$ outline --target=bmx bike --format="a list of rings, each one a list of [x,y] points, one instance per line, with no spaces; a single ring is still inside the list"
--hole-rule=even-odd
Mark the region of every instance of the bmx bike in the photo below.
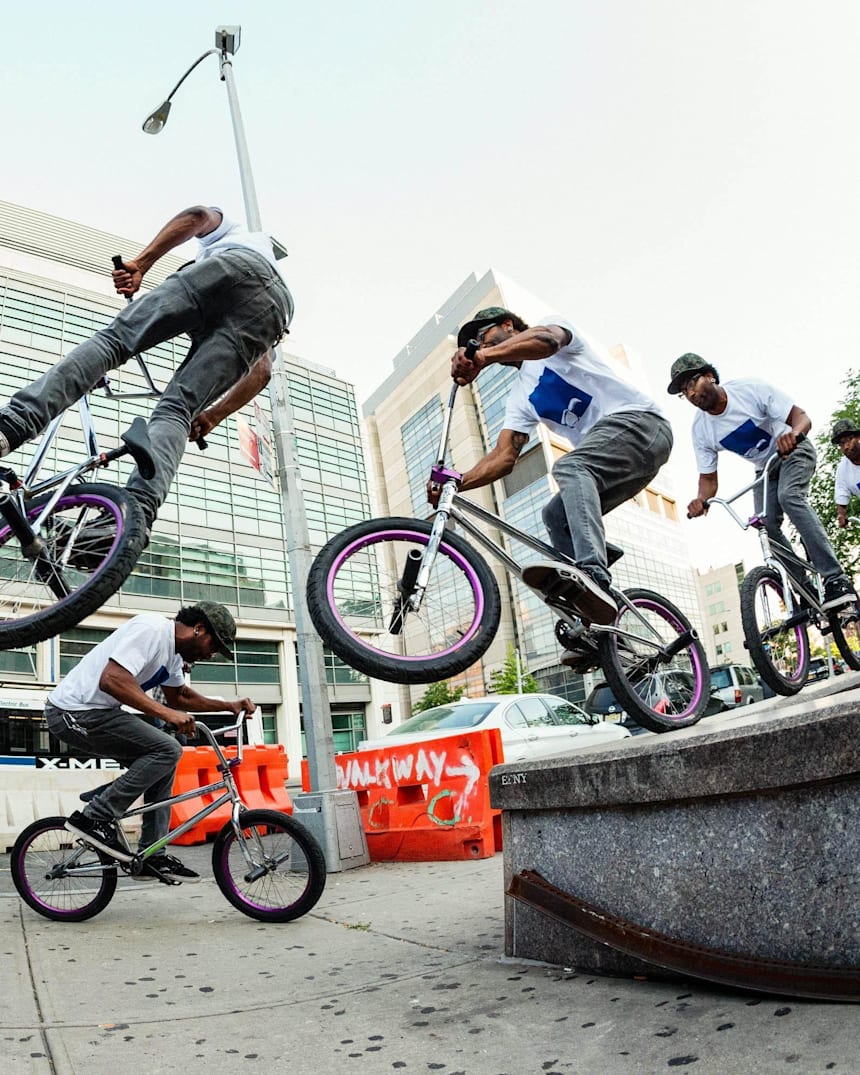
[[[335,653],[353,667],[373,677],[402,684],[432,683],[457,675],[479,660],[491,644],[500,623],[501,603],[497,580],[483,556],[451,527],[454,523],[523,584],[523,566],[474,522],[473,518],[565,568],[575,561],[458,493],[459,474],[445,466],[456,386],[451,388],[431,479],[442,487],[433,522],[403,517],[371,519],[352,526],[329,540],[314,560],[307,583],[308,608],[317,632]],[[584,620],[567,596],[530,587],[558,617],[556,636],[561,644],[578,655],[576,671],[602,670],[619,703],[638,722],[657,733],[690,725],[702,716],[709,697],[710,672],[702,644],[684,614],[661,595],[646,589],[612,590],[619,609],[613,624],[602,626]],[[615,546],[610,563],[623,553]]]
[[[145,383],[144,391],[115,392],[106,376],[78,401],[84,448],[83,456],[65,471],[47,476],[40,473],[69,411],[62,412],[48,424],[22,477],[9,467],[0,465],[0,649],[18,648],[39,642],[73,626],[102,606],[122,585],[133,570],[147,541],[145,521],[137,503],[121,488],[105,483],[86,482],[85,478],[123,456],[131,454],[143,479],[152,478],[155,468],[144,419],[136,417],[118,446],[105,452],[100,449],[88,397],[98,389],[114,400],[160,397],[160,393],[141,354],[135,356]],[[115,268],[122,268],[121,258],[114,256]],[[207,447],[201,437],[198,447]]]
[[[195,725],[216,752],[220,781],[128,811],[119,821],[197,797],[213,795],[212,802],[151,845],[135,853],[127,844],[119,823],[116,830],[126,844],[126,856],[121,860],[87,843],[86,839],[65,829],[66,817],[47,817],[33,822],[20,833],[11,852],[11,875],[18,893],[29,907],[48,919],[73,923],[91,918],[106,908],[116,891],[119,874],[140,877],[149,859],[223,805],[231,804],[231,818],[220,831],[212,846],[212,870],[218,887],[229,902],[241,912],[260,921],[287,922],[307,913],[318,902],[326,883],[326,867],[323,853],[311,832],[287,814],[275,810],[246,808],[232,772],[243,762],[245,712],[241,712],[233,725],[213,731],[200,722]],[[215,739],[224,735],[237,737],[237,756],[228,759]],[[159,877],[163,884],[179,883]]]
[[[834,610],[824,610],[824,580],[807,558],[794,549],[782,549],[771,541],[765,526],[770,470],[779,456],[776,452],[766,462],[759,476],[751,483],[728,498],[711,497],[706,504],[722,506],[744,530],[756,529],[760,541],[763,564],[755,567],[744,577],[740,592],[742,622],[746,648],[761,678],[775,693],[787,696],[796,694],[806,683],[809,671],[810,649],[809,628],[818,629],[827,646],[830,634],[849,669],[860,670],[860,607],[857,600]],[[762,482],[762,510],[744,521],[731,505],[753,489]]]

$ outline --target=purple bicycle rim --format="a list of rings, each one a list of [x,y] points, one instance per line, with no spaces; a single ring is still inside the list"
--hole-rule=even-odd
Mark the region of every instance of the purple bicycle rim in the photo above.
[[[81,911],[81,907],[76,907],[69,910],[63,910],[50,903],[46,903],[38,894],[30,883],[29,874],[27,873],[26,878],[27,887],[32,898],[54,916],[71,917],[77,914]],[[22,851],[22,859],[32,845],[33,841],[40,833],[35,833],[32,839]],[[95,899],[99,892],[95,892],[92,899]]]
[[[122,531],[122,521],[117,511],[115,503],[107,498],[94,494],[84,494],[66,493],[60,499],[57,506],[72,507],[87,506],[109,511],[118,523],[117,531],[108,553],[94,574],[98,574],[113,553],[119,541]],[[10,526],[3,526],[0,530],[0,548],[8,541],[11,535]],[[21,622],[33,618],[38,618],[44,610],[40,611],[29,616],[21,618]],[[28,513],[28,519],[35,517],[41,509],[33,508]],[[61,607],[66,598],[52,603],[51,607]],[[78,593],[77,589],[69,593],[69,598],[73,597]]]
[[[476,573],[466,559],[443,540],[439,547],[466,575],[476,603],[476,610],[470,627],[456,645],[435,653],[414,657],[399,655],[362,643],[366,650],[386,658],[396,657],[398,663],[411,663],[435,659],[457,652],[472,639],[480,626],[484,610],[484,598]],[[374,533],[351,543],[337,558],[328,574],[326,594],[329,606],[344,631],[354,636],[337,611],[333,590],[336,574],[346,559],[360,549],[387,539],[396,538],[407,539],[417,544],[428,545],[429,536],[412,530],[394,529]]]
[[[696,692],[689,707],[679,714],[658,714],[662,719],[670,719],[674,716],[679,720],[683,720],[695,711],[701,699],[703,682],[702,665],[696,646],[690,646],[689,651],[694,670]],[[660,614],[662,618],[681,634],[687,629],[662,603],[654,601],[637,599],[633,603],[638,608],[647,608]]]
[[[805,663],[805,654],[807,639],[801,624],[797,624],[793,629],[798,651],[798,660],[794,674],[790,676],[780,672],[781,677],[790,683],[805,682],[806,675],[800,675]],[[780,601],[784,604],[784,596],[782,586],[773,579],[765,578],[764,582],[776,593]]]
[[[281,910],[286,908],[280,907],[274,907],[269,904],[263,904],[251,899],[246,891],[239,889],[234,882],[233,877],[233,872],[228,869],[229,854],[231,847],[237,842],[235,834],[232,841],[225,844],[222,852],[223,876],[229,880],[229,885],[236,897],[242,902],[248,906],[263,912],[270,912],[274,910]],[[304,893],[300,893],[298,899]]]

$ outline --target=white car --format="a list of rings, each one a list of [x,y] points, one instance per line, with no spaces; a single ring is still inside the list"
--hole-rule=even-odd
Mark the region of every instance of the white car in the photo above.
[[[471,730],[500,729],[505,763],[510,763],[562,755],[591,745],[629,738],[631,732],[617,724],[605,723],[588,714],[575,704],[553,694],[500,695],[461,700],[429,709],[413,716],[378,739],[359,742],[359,751],[421,742]]]

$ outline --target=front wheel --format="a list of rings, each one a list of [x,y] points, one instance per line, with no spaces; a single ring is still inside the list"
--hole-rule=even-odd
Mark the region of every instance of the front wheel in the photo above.
[[[37,523],[51,497],[49,493],[25,502],[24,512],[44,547],[34,560],[23,556],[21,543],[0,515],[0,649],[19,648],[51,637],[72,627],[101,607],[120,587],[134,568],[146,539],[146,528],[140,507],[124,490],[103,483],[71,485],[37,527]]]
[[[309,574],[307,593],[308,608],[316,630],[331,649],[348,664],[374,678],[405,684],[438,682],[463,672],[483,656],[496,634],[502,610],[497,582],[483,558],[458,535],[444,531],[428,583],[417,612],[404,605],[401,582],[411,566],[415,573],[430,539],[431,523],[396,517],[371,520],[352,526],[330,540],[317,556]]]
[[[788,696],[796,694],[807,680],[810,654],[806,615],[798,610],[789,615],[782,579],[777,571],[769,567],[757,566],[746,575],[741,588],[741,612],[744,635],[749,653],[762,680],[776,693]]]
[[[262,810],[243,811],[240,816],[240,835],[229,822],[223,827],[213,846],[213,874],[220,889],[230,903],[245,914],[260,921],[286,922],[297,918],[311,910],[322,894],[326,880],[326,866],[322,850],[310,832],[288,815],[276,811]]]
[[[703,646],[684,614],[659,594],[643,589],[631,589],[620,595],[619,610],[612,628],[600,634],[598,644],[601,663],[607,682],[620,705],[638,723],[656,733],[692,725],[700,719],[709,700],[710,674]]]
[[[856,671],[860,670],[860,604],[856,601],[849,605],[833,611],[830,616],[829,621],[834,640],[841,655],[850,669]]]
[[[66,817],[49,817],[34,822],[21,832],[12,848],[10,864],[12,879],[19,894],[26,904],[44,917],[58,921],[76,922],[91,918],[107,907],[117,888],[117,864],[108,855],[82,844],[76,836],[65,829]]]

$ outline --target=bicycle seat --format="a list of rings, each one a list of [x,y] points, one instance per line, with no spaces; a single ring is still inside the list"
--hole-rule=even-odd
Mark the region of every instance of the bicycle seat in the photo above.
[[[121,439],[134,459],[142,478],[149,480],[154,477],[156,469],[146,424],[143,418],[138,416],[133,421],[129,429],[121,435]]]
[[[611,566],[625,554],[621,547],[610,542],[606,542],[607,560],[607,565]]]

